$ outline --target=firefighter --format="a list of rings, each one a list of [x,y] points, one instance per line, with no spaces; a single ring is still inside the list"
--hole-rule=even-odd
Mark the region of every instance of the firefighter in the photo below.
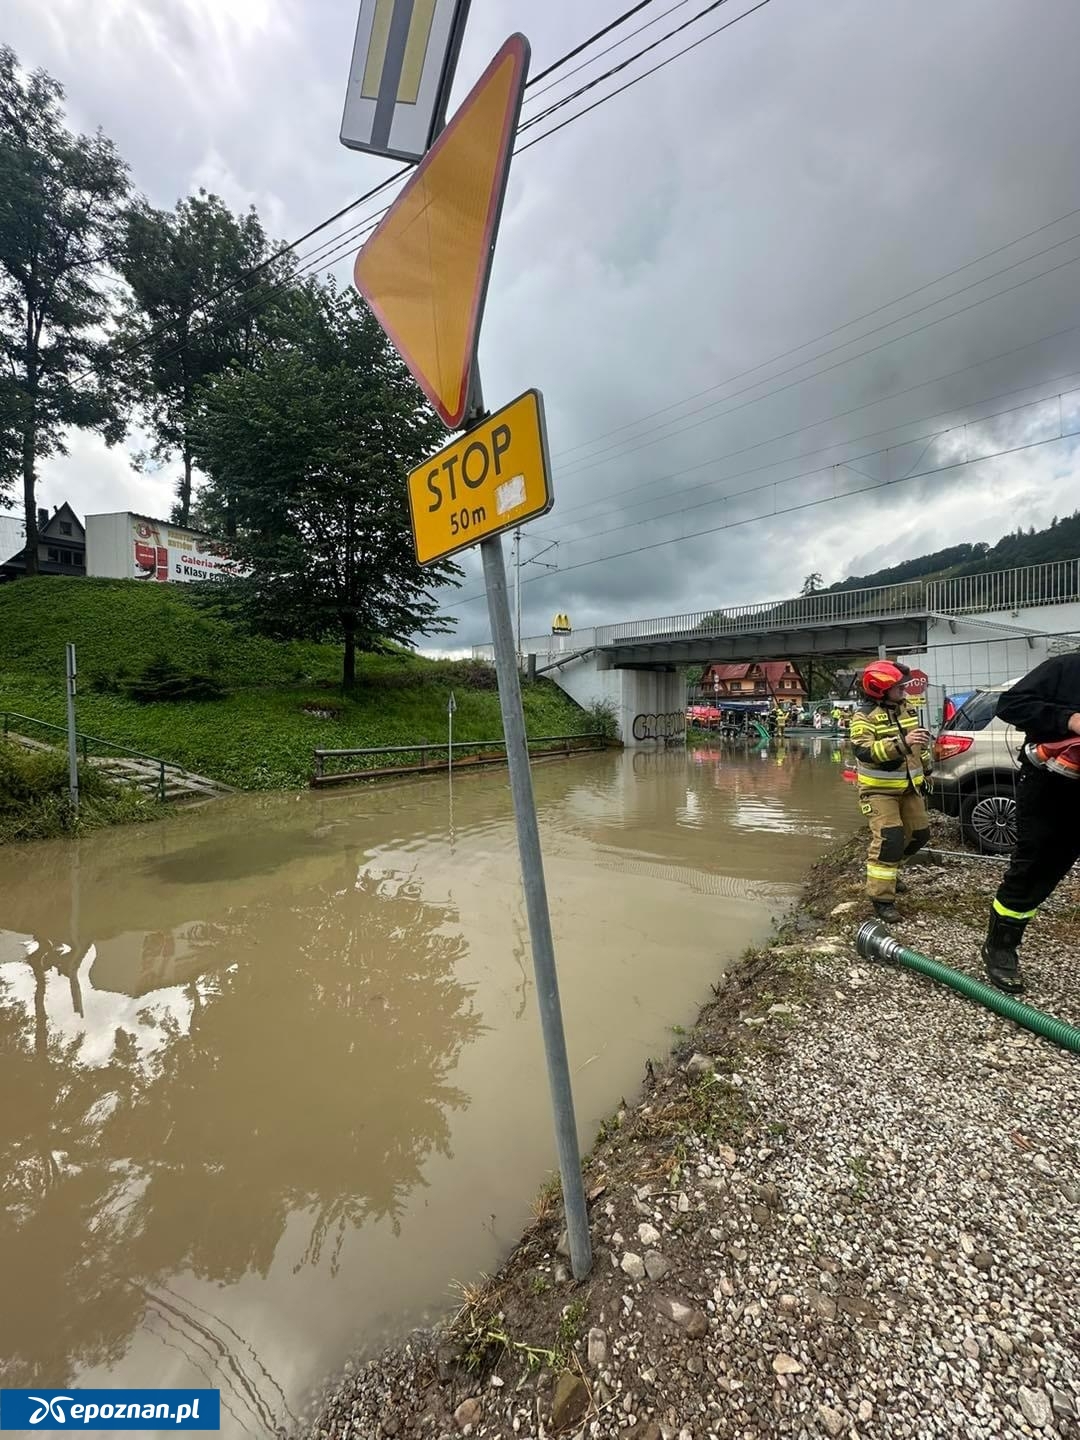
[[[907,702],[903,686],[908,670],[884,659],[867,665],[860,680],[864,700],[851,719],[850,738],[856,761],[860,808],[869,821],[871,835],[867,863],[867,892],[879,917],[890,922],[900,918],[895,906],[901,864],[928,843],[931,830],[922,791],[931,761],[929,732],[922,728],[917,710]]]
[[[1017,953],[1027,924],[1080,856],[1080,652],[1047,658],[1000,698],[996,714],[1026,734],[1017,789],[1017,840],[1010,864],[993,901],[987,936],[981,952],[990,981],[1008,993],[1022,993],[1024,986]]]

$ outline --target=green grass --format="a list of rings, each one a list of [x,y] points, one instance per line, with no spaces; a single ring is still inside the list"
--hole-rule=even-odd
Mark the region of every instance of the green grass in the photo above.
[[[65,641],[76,643],[79,669],[78,729],[166,760],[244,789],[292,788],[309,783],[315,748],[355,748],[445,741],[449,690],[456,695],[455,740],[497,739],[503,734],[496,690],[470,688],[463,667],[402,652],[358,658],[358,690],[349,698],[339,692],[341,650],[335,645],[293,642],[282,644],[252,636],[193,604],[179,588],[112,580],[38,578],[0,586],[0,710],[16,711],[56,725],[65,724],[63,661]],[[217,701],[142,704],[109,690],[110,686],[137,673],[164,652],[183,666],[216,675],[231,693]],[[526,725],[532,736],[584,733],[595,728],[587,715],[551,683],[541,681],[524,689]],[[304,705],[334,709],[333,719],[305,713]]]
[[[132,787],[113,785],[92,766],[79,766],[80,802],[77,813],[70,806],[67,758],[59,752],[33,752],[0,740],[0,844],[83,833],[115,823],[159,818],[165,808]]]

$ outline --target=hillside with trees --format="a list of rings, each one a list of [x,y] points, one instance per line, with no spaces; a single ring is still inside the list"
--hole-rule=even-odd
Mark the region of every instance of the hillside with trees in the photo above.
[[[826,588],[830,591],[843,591],[903,583],[907,581],[953,578],[1077,558],[1080,554],[1080,510],[1062,519],[1054,518],[1050,526],[1041,531],[1019,528],[991,545],[983,541],[952,546],[866,575],[853,576]]]

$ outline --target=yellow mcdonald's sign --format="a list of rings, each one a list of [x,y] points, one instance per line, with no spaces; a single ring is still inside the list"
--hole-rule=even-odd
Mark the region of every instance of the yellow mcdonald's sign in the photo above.
[[[553,618],[552,629],[552,634],[569,634],[573,630],[568,616],[564,613],[559,613]]]

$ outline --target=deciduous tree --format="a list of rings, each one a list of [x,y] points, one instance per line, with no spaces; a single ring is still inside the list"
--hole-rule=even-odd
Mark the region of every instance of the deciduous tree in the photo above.
[[[444,433],[375,320],[357,296],[313,284],[296,290],[277,342],[247,371],[235,367],[208,385],[196,456],[209,478],[201,498],[205,515],[222,517],[230,506],[236,515],[236,540],[229,544],[241,575],[225,583],[224,602],[237,602],[258,630],[281,637],[339,637],[344,644],[343,685],[355,685],[357,651],[373,651],[418,634],[446,633],[451,623],[442,613],[437,590],[461,572],[448,562],[421,570],[414,559],[405,488],[405,472],[438,449]]]
[[[217,196],[201,191],[179,201],[174,211],[162,211],[140,202],[128,215],[122,272],[131,290],[119,326],[121,363],[135,402],[153,439],[150,458],[163,465],[178,455],[182,466],[173,518],[184,526],[191,520],[193,495],[193,435],[200,387],[231,365],[249,362],[266,331],[287,268],[284,259],[268,264],[269,252],[261,222],[253,209],[238,217]]]
[[[123,421],[115,390],[107,382],[111,343],[107,333],[128,183],[127,169],[113,144],[99,131],[93,137],[73,133],[65,123],[62,86],[44,71],[24,72],[10,46],[0,46],[0,447],[0,483],[21,476],[26,532],[27,574],[37,571],[38,547],[36,492],[39,461],[48,455],[65,452],[65,432],[70,426],[99,430],[111,444],[123,436]]]

